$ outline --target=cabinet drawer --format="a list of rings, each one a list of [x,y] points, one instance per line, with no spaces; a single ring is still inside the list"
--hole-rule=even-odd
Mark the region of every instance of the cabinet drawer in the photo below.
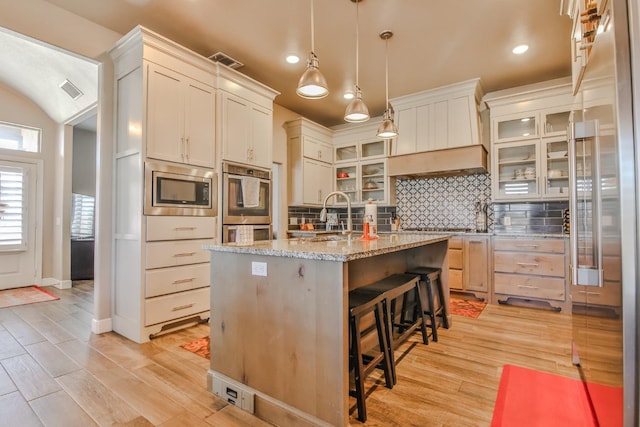
[[[196,239],[215,238],[216,217],[163,216],[146,216],[147,232],[147,241],[175,240],[188,239]]]
[[[565,273],[565,259],[564,255],[554,254],[540,254],[516,253],[496,252],[494,255],[494,271],[499,272],[529,274],[561,277],[564,281]]]
[[[145,300],[145,325],[147,326],[180,318],[210,310],[210,287],[188,291],[153,298]]]
[[[620,307],[622,302],[621,293],[621,282],[609,282],[605,281],[603,287],[579,286],[571,286],[572,302],[580,304],[588,303],[589,304],[611,306],[616,307]]]
[[[451,248],[448,250],[449,266],[450,269],[455,269],[459,270],[463,269],[463,253],[462,249]]]
[[[448,244],[448,248],[451,249],[458,249],[462,250],[463,248],[463,239],[460,237],[451,237],[449,240]]]
[[[203,245],[215,243],[213,239],[202,239],[200,240],[170,241],[154,242],[146,244],[146,268],[150,269],[208,262],[210,258],[210,252],[202,248]]]
[[[504,239],[496,238],[494,241],[494,249],[497,251],[507,251],[530,252],[541,252],[558,253],[565,254],[565,244],[564,239]]]
[[[462,290],[463,288],[463,274],[462,270],[455,270],[449,269],[449,288],[452,289],[457,289]]]
[[[494,290],[496,294],[505,294],[524,297],[529,297],[564,301],[565,297],[565,280],[560,278],[553,278],[523,275],[495,273],[494,280]]]
[[[205,287],[208,287],[210,282],[210,265],[208,262],[199,264],[150,270],[145,271],[146,285],[145,292],[146,298]]]
[[[333,146],[317,141],[312,138],[307,137],[303,137],[303,156],[309,158],[327,163],[333,163]]]

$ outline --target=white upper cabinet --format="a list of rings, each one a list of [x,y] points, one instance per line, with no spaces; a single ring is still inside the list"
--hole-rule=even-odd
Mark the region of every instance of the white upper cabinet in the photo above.
[[[572,93],[572,86],[568,79],[560,79],[488,94],[484,100],[489,106],[491,116],[493,197],[495,201],[508,201],[519,200],[536,201],[541,200],[568,199],[568,156],[567,131],[572,114],[576,114],[578,104]]]
[[[473,79],[467,81],[392,99],[390,101],[395,111],[395,120],[400,134],[392,143],[391,155],[396,155],[443,149],[482,143],[481,137],[482,133],[479,112],[479,104],[483,94],[479,79]]]
[[[219,72],[224,74],[218,78],[219,89],[220,121],[221,160],[262,167],[270,169],[272,164],[273,100],[278,93],[271,89],[237,73],[219,67]]]
[[[306,205],[316,206],[321,205],[324,199],[333,189],[334,175],[332,134],[331,130],[304,118],[300,118],[284,124],[287,134],[288,158],[288,204],[297,206]]]
[[[208,86],[172,70],[153,63],[147,63],[147,120],[146,124],[147,134],[147,157],[213,168],[215,164],[215,91],[213,87]]]

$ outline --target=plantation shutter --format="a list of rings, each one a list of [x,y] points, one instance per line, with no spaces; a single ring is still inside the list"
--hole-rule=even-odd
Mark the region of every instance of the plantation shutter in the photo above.
[[[73,194],[72,199],[71,237],[76,239],[81,238],[89,238],[94,237],[94,214],[95,198],[90,196],[79,194]]]
[[[27,207],[25,190],[27,181],[27,173],[26,169],[16,167],[0,166],[0,251],[21,250],[25,250],[27,246],[26,226],[27,222]]]

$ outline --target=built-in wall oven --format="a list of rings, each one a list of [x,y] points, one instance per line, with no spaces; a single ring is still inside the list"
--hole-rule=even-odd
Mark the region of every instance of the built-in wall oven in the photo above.
[[[223,242],[235,242],[235,225],[252,225],[254,229],[254,240],[269,240],[271,236],[271,197],[272,187],[270,170],[224,162],[223,167],[222,210]]]

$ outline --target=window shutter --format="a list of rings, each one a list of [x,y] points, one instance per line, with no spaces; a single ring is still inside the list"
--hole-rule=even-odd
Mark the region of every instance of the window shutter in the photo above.
[[[95,199],[94,197],[80,194],[72,194],[72,200],[71,239],[90,238],[94,237],[94,215]]]
[[[25,234],[26,220],[26,204],[24,191],[26,187],[26,171],[20,168],[16,168],[4,166],[0,168],[0,251],[13,250],[22,250],[26,249],[26,238]]]

